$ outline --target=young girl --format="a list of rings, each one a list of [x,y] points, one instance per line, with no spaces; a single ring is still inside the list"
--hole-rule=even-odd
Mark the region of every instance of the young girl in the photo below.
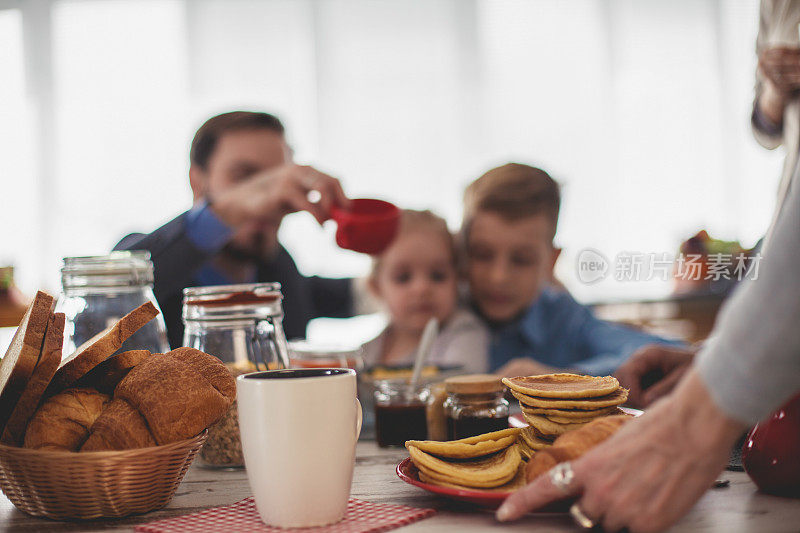
[[[424,329],[430,318],[435,317],[439,322],[439,331],[426,364],[461,366],[466,373],[482,373],[488,370],[488,330],[469,310],[457,308],[457,272],[454,240],[443,219],[429,211],[403,210],[401,215],[398,233],[392,244],[380,255],[375,257],[369,281],[370,290],[386,305],[389,316],[389,324],[378,336],[363,346],[367,366],[382,365],[394,366],[412,364]]]

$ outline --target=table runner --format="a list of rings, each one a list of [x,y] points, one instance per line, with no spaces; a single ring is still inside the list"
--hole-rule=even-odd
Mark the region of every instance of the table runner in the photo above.
[[[161,520],[137,526],[134,531],[141,533],[181,533],[185,532],[202,533],[216,533],[220,531],[235,531],[245,533],[255,532],[262,533],[285,532],[290,530],[265,525],[261,520],[256,509],[253,498],[250,497],[230,505],[213,508],[198,513]],[[327,526],[295,529],[291,531],[330,533],[368,533],[388,531],[434,515],[437,510],[428,508],[416,508],[405,506],[373,503],[356,499],[350,499],[344,519],[338,523]]]

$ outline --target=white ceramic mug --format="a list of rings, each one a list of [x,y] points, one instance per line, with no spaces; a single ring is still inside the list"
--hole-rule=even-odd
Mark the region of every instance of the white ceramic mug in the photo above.
[[[239,425],[247,475],[261,519],[268,525],[289,528],[321,526],[338,522],[345,514],[349,497],[355,461],[355,447],[361,427],[361,408],[356,397],[356,373],[349,369],[287,369],[246,374],[237,378]]]

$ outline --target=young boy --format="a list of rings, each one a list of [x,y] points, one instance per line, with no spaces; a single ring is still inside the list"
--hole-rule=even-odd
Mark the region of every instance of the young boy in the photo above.
[[[572,371],[594,375],[609,375],[636,350],[648,344],[672,342],[619,325],[598,320],[588,308],[578,303],[553,278],[553,269],[561,250],[553,245],[560,205],[560,187],[545,171],[525,165],[510,163],[489,171],[468,186],[464,199],[464,218],[462,230],[466,251],[468,280],[473,306],[491,327],[490,369],[504,376],[528,375],[558,371]]]

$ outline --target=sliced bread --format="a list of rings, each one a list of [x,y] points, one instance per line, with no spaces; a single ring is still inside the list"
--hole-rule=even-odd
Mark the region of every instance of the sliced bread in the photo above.
[[[79,347],[69,358],[62,363],[46,391],[45,396],[50,397],[68,388],[74,384],[88,372],[116,352],[129,337],[148,322],[158,315],[159,311],[151,302],[146,302],[123,317],[114,325],[99,333]]]
[[[38,362],[53,304],[53,297],[39,290],[24,316],[17,330],[5,355],[0,363],[0,434],[4,430],[5,426],[18,402]]]
[[[0,439],[3,443],[18,446],[22,445],[28,422],[35,412],[44,393],[61,361],[65,318],[64,313],[56,313],[50,317],[45,335],[44,342],[38,362],[19,400],[8,421]]]
[[[76,383],[76,387],[93,387],[106,394],[112,395],[117,385],[128,373],[134,367],[152,355],[148,350],[129,350],[112,356],[105,360],[90,371]]]

